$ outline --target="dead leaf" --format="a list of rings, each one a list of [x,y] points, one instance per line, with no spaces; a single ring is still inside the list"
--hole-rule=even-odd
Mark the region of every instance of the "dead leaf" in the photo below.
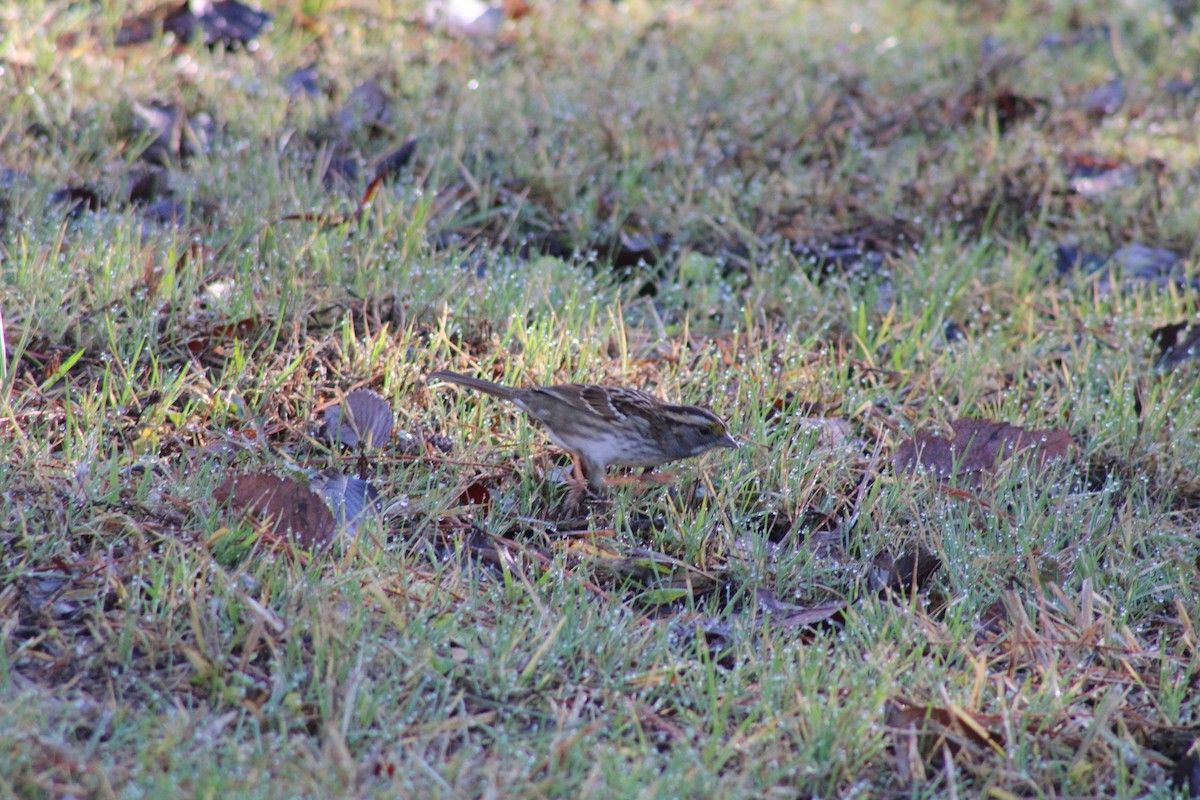
[[[281,535],[294,537],[302,545],[315,548],[327,546],[332,540],[336,527],[333,514],[320,495],[292,478],[284,478],[264,473],[251,473],[226,478],[215,490],[214,495],[221,502],[228,501],[232,510],[256,519]]]
[[[944,745],[953,756],[969,745],[980,751],[989,751],[1002,754],[1005,740],[1003,733],[1003,719],[998,716],[979,714],[957,706],[942,707],[912,704],[902,700],[893,700],[888,703],[887,725],[899,731],[907,730],[919,734],[922,751],[927,759],[941,754]]]
[[[218,208],[213,204],[195,200],[191,201],[169,198],[164,198],[148,205],[142,210],[143,232],[150,233],[157,229],[167,227],[185,228],[198,221],[211,221],[217,216]]]
[[[1200,739],[1196,739],[1183,757],[1178,760],[1171,774],[1171,785],[1174,790],[1192,798],[1200,797]]]
[[[346,98],[341,107],[334,116],[333,125],[338,139],[346,139],[358,133],[374,133],[384,131],[390,128],[393,122],[393,103],[391,97],[376,80],[367,80],[354,88]]]
[[[1086,250],[1073,245],[1061,244],[1056,247],[1056,269],[1060,275],[1066,275],[1079,270],[1087,274],[1094,273],[1103,267],[1108,258],[1102,254]]]
[[[195,334],[185,341],[184,345],[190,353],[197,356],[206,355],[225,356],[228,348],[236,341],[244,341],[248,339],[266,323],[263,319],[253,317],[230,322],[221,322],[214,324],[206,331]]]
[[[1075,446],[1072,437],[1066,430],[1028,430],[1011,424],[984,419],[963,418],[950,423],[955,435],[951,440],[937,434],[923,433],[902,442],[892,459],[897,473],[912,473],[921,469],[931,471],[942,479],[993,471],[999,463],[1019,454],[1028,457],[1037,467],[1044,467],[1050,462],[1067,456]]]
[[[886,553],[879,553],[873,561],[873,569],[868,575],[868,581],[871,588],[883,594],[894,593],[904,596],[920,591],[932,575],[938,571],[942,565],[941,559],[929,551],[919,547],[897,559]]]
[[[814,606],[799,606],[795,603],[788,603],[780,600],[768,591],[760,589],[755,596],[761,609],[767,613],[767,620],[770,625],[779,625],[794,631],[840,630],[841,626],[846,624],[846,613],[851,604],[843,600],[837,600],[824,603],[818,603]]]
[[[316,96],[322,93],[320,74],[315,64],[305,66],[297,68],[283,78],[283,85],[289,96],[293,98],[304,96]]]
[[[482,481],[476,480],[471,483],[458,494],[453,504],[455,506],[470,506],[482,508],[486,510],[491,505],[491,499],[490,490]]]
[[[1084,109],[1088,115],[1097,120],[1115,113],[1125,101],[1126,93],[1125,82],[1118,77],[1090,91],[1084,101]]]
[[[791,630],[803,632],[815,632],[823,630],[840,630],[845,624],[846,614],[850,607],[847,601],[833,601],[812,606],[798,606],[786,611],[773,613],[771,623]]]
[[[979,624],[975,636],[976,645],[997,638],[1005,631],[1009,624],[1008,610],[1003,598],[999,597],[986,607],[981,614]]]
[[[51,204],[64,206],[66,215],[75,219],[86,212],[97,212],[105,207],[106,201],[96,189],[87,185],[70,185],[53,192],[50,196]]]
[[[141,44],[152,40],[159,30],[172,35],[183,45],[192,41],[198,30],[203,33],[205,44],[210,47],[220,44],[229,49],[235,49],[249,45],[272,25],[272,15],[234,0],[184,0],[184,2],[164,3],[146,12],[124,20],[115,37],[115,45],[122,46]]]
[[[343,402],[327,408],[325,412],[326,433],[331,442],[344,444],[351,447],[360,446],[364,450],[379,449],[390,439],[394,424],[394,416],[389,402],[375,391],[360,388],[345,395]]]
[[[358,477],[345,475],[336,468],[330,468],[317,475],[313,480],[311,485],[313,490],[320,493],[330,507],[339,525],[351,539],[357,536],[359,523],[370,514],[379,515],[381,508],[378,489],[371,483]]]
[[[396,176],[411,160],[416,150],[417,139],[413,138],[397,149],[383,157],[377,164],[372,178],[363,196],[359,202],[357,215],[361,216],[366,205],[370,203],[378,189],[384,182]]]
[[[147,205],[172,196],[169,183],[169,175],[167,171],[160,167],[148,165],[139,165],[129,171],[126,177],[128,189],[126,196],[127,201],[132,204]]]
[[[996,93],[992,100],[992,106],[996,115],[997,123],[1000,133],[1005,133],[1017,122],[1050,107],[1050,103],[1045,98],[1020,95],[1010,89],[1004,89]]]
[[[1149,336],[1159,348],[1160,356],[1155,364],[1160,367],[1174,367],[1186,361],[1200,356],[1200,325],[1190,322],[1184,322],[1165,325],[1153,330]]]
[[[303,212],[287,214],[281,217],[281,221],[296,221],[315,222],[324,227],[335,227],[351,223],[361,222],[368,205],[374,198],[380,186],[386,181],[395,177],[402,168],[408,164],[416,150],[417,139],[413,138],[381,159],[378,163],[371,178],[353,213],[322,212]],[[327,187],[335,179],[339,177],[351,183],[358,179],[358,167],[356,159],[334,155],[329,157],[328,167],[322,177]]]
[[[1187,287],[1189,282],[1182,256],[1169,248],[1152,247],[1135,241],[1115,251],[1105,265],[1106,269],[1098,284],[1101,291],[1106,292],[1114,288],[1116,278],[1122,278],[1124,284],[1143,285],[1161,289],[1173,286],[1183,289]]]
[[[200,113],[189,116],[181,106],[157,101],[140,102],[133,103],[133,136],[149,142],[138,157],[144,162],[163,167],[186,160],[209,149],[216,125],[208,114]]]

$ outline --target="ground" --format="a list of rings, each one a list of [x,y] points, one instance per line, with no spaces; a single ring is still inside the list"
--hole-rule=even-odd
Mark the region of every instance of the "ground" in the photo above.
[[[512,2],[473,28],[419,3],[299,0],[254,13],[220,3],[202,19],[176,4],[40,0],[0,10],[0,312],[0,498],[0,793],[22,797],[1144,797],[1199,793],[1196,630],[1200,474],[1196,238],[1199,226],[1195,6],[1184,3]],[[442,368],[518,386],[576,381],[624,386],[719,413],[741,445],[634,475],[615,469],[601,494],[572,493],[569,458],[513,405],[427,378]]]

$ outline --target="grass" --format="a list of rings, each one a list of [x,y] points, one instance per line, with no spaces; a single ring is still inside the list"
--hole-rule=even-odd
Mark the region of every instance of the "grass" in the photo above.
[[[0,141],[4,353],[0,415],[0,793],[13,796],[696,797],[1172,796],[1171,774],[1196,736],[1196,588],[1200,430],[1194,362],[1161,370],[1151,330],[1195,317],[1195,95],[1167,92],[1197,55],[1192,19],[1173,7],[1056,3],[537,4],[492,42],[465,41],[418,24],[420,4],[315,2],[281,9],[252,53],[156,38],[132,48],[112,45],[126,4],[43,1],[3,11]],[[670,467],[666,485],[620,483],[579,513],[567,507],[561,454],[511,405],[426,383],[428,372],[448,368],[518,384],[587,381],[628,385],[716,409],[744,444]],[[218,504],[213,489],[229,475],[257,470],[306,482],[327,468],[370,475],[386,511],[329,551],[305,552]],[[1014,462],[966,481],[897,472],[890,459],[903,440],[966,416],[1071,432],[1074,453],[1046,469]],[[132,129],[137,104],[155,100],[183,108],[199,141],[191,155],[170,154],[161,178],[191,211],[181,226],[147,223],[144,202],[126,202],[151,137]],[[325,407],[363,386],[391,402],[399,434],[365,461],[329,445],[319,430]],[[1176,250],[1185,281],[1164,285],[1057,270],[1060,246],[1106,255],[1131,242]],[[415,135],[417,156],[377,193],[357,224],[323,224],[317,217],[352,214],[374,161]],[[1131,170],[1129,184],[1090,195],[1071,188],[1079,154]],[[375,123],[334,121],[356,86],[372,79],[393,102]],[[52,198],[66,185],[94,188],[105,207],[68,215]],[[283,77],[315,63],[323,92],[289,97]],[[1112,113],[1088,109],[1089,93],[1120,77],[1125,98]],[[888,564],[918,552],[941,568],[916,584]],[[360,161],[359,178],[326,184],[325,167],[338,157]]]

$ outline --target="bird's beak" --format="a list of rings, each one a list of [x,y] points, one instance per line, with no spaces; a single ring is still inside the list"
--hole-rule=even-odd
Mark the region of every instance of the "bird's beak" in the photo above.
[[[727,433],[724,439],[719,444],[719,446],[731,449],[740,449],[740,444],[732,435]]]

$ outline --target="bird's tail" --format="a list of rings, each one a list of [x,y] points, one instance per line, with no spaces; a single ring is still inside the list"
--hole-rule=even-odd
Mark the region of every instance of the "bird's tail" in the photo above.
[[[489,381],[464,375],[450,371],[443,370],[434,372],[429,375],[429,379],[439,379],[460,385],[511,401],[519,390]]]

